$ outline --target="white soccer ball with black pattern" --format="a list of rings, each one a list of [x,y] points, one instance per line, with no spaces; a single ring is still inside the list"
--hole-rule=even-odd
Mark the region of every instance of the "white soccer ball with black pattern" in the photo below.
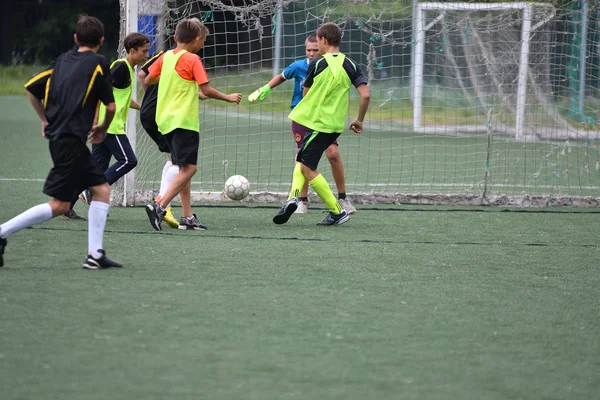
[[[241,200],[248,196],[250,191],[250,185],[248,179],[241,175],[233,175],[227,179],[224,189],[225,194],[232,200]]]

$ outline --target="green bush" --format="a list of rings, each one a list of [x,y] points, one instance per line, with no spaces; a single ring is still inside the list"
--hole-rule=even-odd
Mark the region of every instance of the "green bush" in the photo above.
[[[29,65],[20,65],[18,66],[0,66],[0,82],[3,82],[0,86],[0,95],[25,95],[26,93],[24,86],[27,81],[32,78],[35,74],[43,69],[42,67]]]

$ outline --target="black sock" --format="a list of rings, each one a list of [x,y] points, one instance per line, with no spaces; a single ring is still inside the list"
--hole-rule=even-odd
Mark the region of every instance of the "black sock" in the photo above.
[[[299,197],[299,201],[309,202],[308,201],[308,197]]]
[[[76,190],[71,200],[70,206],[70,210],[73,210],[75,204],[78,200],[79,199],[79,195],[81,192],[80,190]]]
[[[338,198],[339,200],[344,199],[346,199],[346,194],[345,192],[343,193],[338,193]]]

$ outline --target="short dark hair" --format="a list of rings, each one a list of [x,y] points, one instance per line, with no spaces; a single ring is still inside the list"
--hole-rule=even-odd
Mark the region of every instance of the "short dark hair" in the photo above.
[[[134,33],[128,34],[124,40],[124,48],[128,54],[130,49],[134,49],[136,50],[141,47],[150,42],[149,36],[136,32]]]
[[[339,46],[341,42],[342,34],[341,30],[336,24],[332,23],[327,23],[320,26],[317,30],[317,36],[326,39],[329,45],[334,46]]]
[[[189,43],[198,37],[206,36],[209,32],[208,28],[197,18],[188,18],[180,20],[177,25],[175,31],[175,38],[177,42],[184,43]]]
[[[317,41],[317,35],[315,34],[310,34],[306,39],[305,43],[311,42],[312,43],[318,42]]]
[[[104,37],[104,26],[102,22],[95,17],[84,15],[80,15],[78,19],[75,31],[77,36],[78,46],[95,47],[100,45],[102,37]]]

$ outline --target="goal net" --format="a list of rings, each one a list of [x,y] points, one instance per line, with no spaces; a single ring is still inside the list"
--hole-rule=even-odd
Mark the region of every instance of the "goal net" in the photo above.
[[[289,190],[296,148],[288,118],[293,82],[285,82],[261,102],[249,103],[246,98],[292,62],[305,57],[304,40],[324,22],[336,22],[343,30],[341,51],[357,62],[368,78],[371,100],[362,136],[346,130],[339,139],[349,197],[356,203],[398,203],[564,205],[596,206],[600,204],[600,151],[598,129],[600,118],[599,8],[580,1],[508,2],[420,2],[409,0],[270,0],[122,0],[122,37],[135,29],[152,37],[151,53],[172,48],[174,27],[181,18],[198,17],[212,32],[200,53],[213,87],[224,93],[242,92],[244,98],[239,106],[213,100],[200,102],[201,140],[198,170],[192,182],[193,199],[224,201],[223,184],[230,175],[246,175],[252,187],[248,201],[281,201]],[[114,204],[133,205],[148,202],[158,191],[165,158],[141,128],[138,117],[132,112],[127,126],[140,164],[114,191]],[[327,161],[324,157],[318,167],[336,191]],[[357,116],[357,94],[352,89],[348,120]]]

